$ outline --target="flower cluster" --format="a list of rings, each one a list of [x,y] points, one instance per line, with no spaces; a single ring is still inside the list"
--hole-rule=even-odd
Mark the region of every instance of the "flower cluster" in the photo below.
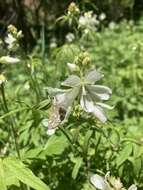
[[[95,13],[94,15],[92,11],[87,11],[89,12],[85,12],[84,15],[80,16],[79,21],[79,28],[85,29],[83,30],[87,33],[89,30],[93,30],[96,31],[96,28],[99,24],[99,19],[98,21],[97,16]]]
[[[101,79],[102,79],[103,75],[99,71],[95,69],[91,69],[87,71],[85,71],[85,75],[81,67],[85,66],[85,64],[83,64],[87,58],[88,57],[86,52],[81,54],[75,59],[75,63],[70,65],[77,67],[78,67],[80,75],[74,74],[70,75],[66,80],[60,84],[66,88],[62,89],[48,87],[48,92],[50,96],[50,97],[54,98],[54,106],[55,108],[52,115],[49,119],[49,124],[48,129],[50,130],[57,127],[60,123],[62,123],[67,120],[70,114],[75,101],[75,100],[79,100],[79,103],[82,109],[86,112],[91,114],[104,123],[108,120],[105,113],[103,109],[112,109],[112,107],[102,102],[109,99],[112,92],[111,89],[105,86],[96,84],[95,83]],[[64,112],[64,116],[62,118],[60,117],[61,111]],[[53,122],[53,115],[55,116],[54,119],[55,122]],[[50,123],[51,121],[52,125]]]
[[[73,16],[76,15],[80,13],[80,11],[76,4],[73,2],[71,2],[68,8],[68,15],[72,16],[71,15]]]
[[[22,31],[18,31],[17,28],[12,25],[9,25],[7,31],[8,33],[4,41],[0,40],[0,45],[1,49],[5,49],[4,50],[2,54],[3,56],[0,57],[0,64],[4,65],[7,64],[14,64],[20,62],[20,59],[14,56],[13,55],[13,54],[17,49],[19,47],[19,43],[18,43],[20,39],[21,39],[23,35],[22,36]],[[0,76],[0,85],[2,85],[6,80],[5,76],[1,73]],[[7,46],[7,48],[2,48],[5,47],[6,44]]]
[[[6,43],[9,50],[11,51],[15,51],[19,46],[18,41],[23,37],[21,29],[19,32],[16,27],[12,25],[9,25],[8,28],[8,33],[6,38],[5,39],[5,43]]]
[[[137,188],[135,184],[131,185],[128,189],[124,188],[122,183],[118,177],[116,180],[116,178],[109,175],[109,173],[108,173],[104,176],[106,177],[103,177],[99,175],[95,174],[91,176],[90,181],[92,185],[96,188],[100,190],[137,190]]]
[[[20,30],[19,32],[16,27],[12,25],[9,25],[7,30],[8,32],[7,36],[4,41],[7,46],[7,55],[5,55],[1,57],[0,58],[0,63],[3,64],[11,64],[18,63],[20,60],[17,58],[10,55],[12,53],[10,52],[15,52],[19,46],[19,43],[18,43],[20,39],[21,39],[23,35],[22,36],[22,31]],[[1,46],[3,45],[2,43]]]
[[[68,33],[66,36],[66,41],[70,43],[75,39],[75,37],[73,33]]]

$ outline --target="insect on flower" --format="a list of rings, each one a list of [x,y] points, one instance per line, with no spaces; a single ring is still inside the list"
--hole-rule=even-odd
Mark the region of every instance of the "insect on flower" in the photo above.
[[[42,122],[44,126],[48,128],[47,133],[49,135],[50,135],[54,134],[59,124],[61,124],[65,121],[66,115],[66,110],[64,108],[60,107],[58,103],[57,104],[57,99],[54,97],[52,104],[52,109],[50,114],[49,119],[44,119]]]

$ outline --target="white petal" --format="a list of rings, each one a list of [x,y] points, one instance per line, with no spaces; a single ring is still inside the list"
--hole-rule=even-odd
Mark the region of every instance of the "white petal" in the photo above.
[[[85,81],[90,84],[94,84],[94,83],[99,80],[104,76],[96,70],[95,69],[93,70],[88,72],[85,76]]]
[[[110,98],[109,94],[97,94],[101,99],[102,100],[108,100]]]
[[[128,189],[129,190],[137,190],[137,188],[135,184],[131,185]]]
[[[49,123],[48,124],[48,119],[44,119],[43,118],[42,123],[44,127],[48,127]]]
[[[92,113],[94,109],[94,105],[92,101],[87,101],[86,99],[85,106],[85,107],[88,113],[89,112],[90,113],[91,111]]]
[[[0,63],[3,63],[12,64],[20,62],[20,59],[8,56],[2,56],[0,59]]]
[[[80,100],[80,104],[83,110],[84,110],[89,113],[93,112],[94,108],[94,103],[86,98],[88,97],[87,96],[82,95]]]
[[[16,41],[16,40],[11,34],[7,34],[9,35],[5,38],[5,42],[10,45]]]
[[[92,176],[91,176],[90,180],[93,186],[94,185],[97,189],[104,190],[110,190],[110,189],[107,183],[104,179],[104,178],[96,174]]]
[[[47,89],[50,96],[52,97],[58,94],[61,94],[67,92],[67,90],[64,90],[56,88],[49,87],[44,89]]]
[[[85,106],[85,100],[83,94],[80,99],[80,104],[82,108],[83,110]]]
[[[104,108],[112,110],[114,107],[112,106],[106,105],[108,104],[100,103],[96,103],[96,105],[98,105]]]
[[[101,107],[95,104],[93,104],[95,103],[91,100],[87,98],[89,97],[85,96],[82,95],[80,100],[80,104],[83,110],[84,110],[89,113],[93,113],[101,122],[105,123],[107,120],[107,118],[104,112]]]
[[[66,93],[61,93],[63,94],[58,94],[55,96],[57,103],[57,104],[61,104],[65,102],[65,99]]]
[[[80,78],[78,76],[74,75],[70,75],[65,81],[61,83],[63,86],[72,87],[74,87],[80,84]]]
[[[75,99],[79,93],[80,87],[78,86],[76,87],[75,87],[69,90],[65,93],[61,94],[58,94],[54,97],[57,99],[57,103],[58,103],[60,107],[66,110],[68,109],[68,107],[72,106],[73,103]]]
[[[103,123],[105,123],[107,120],[107,118],[104,112],[101,107],[97,106],[94,106],[94,109],[93,114]]]
[[[112,92],[112,90],[108,87],[101,85],[93,85],[90,87],[93,87],[96,92],[100,94],[100,93],[103,94],[101,93],[106,93],[111,94]]]
[[[86,96],[85,95],[87,94],[85,88],[85,86],[82,86],[82,95]]]
[[[103,87],[99,85],[86,85],[86,87],[91,95],[94,97],[92,98],[96,100],[94,101],[104,100],[108,100],[110,97],[111,91],[112,90],[107,87],[103,86]]]
[[[48,129],[47,132],[48,135],[50,136],[54,134],[55,134],[56,128],[51,128],[53,129]]]
[[[71,63],[67,63],[67,65],[70,71],[73,72],[77,70],[77,66],[75,64]]]

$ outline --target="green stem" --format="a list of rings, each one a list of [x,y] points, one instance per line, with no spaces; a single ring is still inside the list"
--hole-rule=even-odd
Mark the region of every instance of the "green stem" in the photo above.
[[[18,145],[16,132],[14,126],[14,122],[12,118],[10,116],[10,127],[14,141],[15,149],[17,153],[18,158],[20,159],[21,157],[20,158],[20,153]],[[6,99],[5,95],[4,84],[1,84],[1,93],[4,106],[4,110],[6,114],[7,112],[8,114],[9,110]]]
[[[73,151],[74,153],[75,151],[75,150],[73,142],[70,136],[70,134],[68,134],[68,133],[64,128],[63,126],[59,126],[60,130],[61,130],[68,140],[70,144],[71,148]]]

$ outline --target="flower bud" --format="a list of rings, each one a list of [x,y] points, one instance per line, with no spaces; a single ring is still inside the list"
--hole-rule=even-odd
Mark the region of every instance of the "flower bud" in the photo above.
[[[83,63],[82,61],[83,66],[87,66],[90,65],[91,61],[89,57],[86,57],[83,61]]]
[[[69,15],[74,14],[72,15],[77,14],[80,12],[80,11],[76,4],[73,2],[72,1],[68,8],[68,13]]]
[[[13,25],[9,25],[8,28],[8,32],[13,34],[13,35],[17,34],[17,28]]]
[[[77,66],[75,64],[71,63],[67,63],[68,69],[72,72],[77,71]]]

